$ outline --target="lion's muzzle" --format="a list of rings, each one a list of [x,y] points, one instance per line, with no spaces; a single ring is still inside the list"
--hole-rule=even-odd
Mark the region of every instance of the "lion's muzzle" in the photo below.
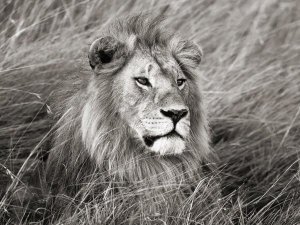
[[[182,108],[178,109],[160,109],[155,116],[148,116],[141,120],[144,128],[143,140],[146,146],[152,151],[156,152],[160,154],[178,154],[183,152],[186,146],[185,145],[186,139],[188,136],[190,127],[189,112],[186,108]]]

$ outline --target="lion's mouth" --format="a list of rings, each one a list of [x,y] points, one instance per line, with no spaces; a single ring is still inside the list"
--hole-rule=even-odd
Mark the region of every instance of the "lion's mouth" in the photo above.
[[[144,136],[143,138],[146,145],[146,146],[150,147],[153,146],[154,142],[159,139],[165,137],[178,137],[182,139],[184,138],[179,134],[179,133],[175,131],[175,129],[170,132],[164,135],[150,136]]]

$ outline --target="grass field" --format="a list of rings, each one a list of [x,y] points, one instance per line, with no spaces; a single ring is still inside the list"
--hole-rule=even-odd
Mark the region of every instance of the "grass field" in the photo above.
[[[0,193],[0,224],[14,224],[23,217],[23,225],[33,221],[42,224],[44,214],[38,210],[28,213],[26,209],[26,201],[21,208],[11,196],[16,196],[21,188],[26,188],[37,162],[35,158],[37,152],[43,150],[40,144],[51,127],[48,117],[52,112],[51,105],[48,101],[58,85],[65,82],[80,69],[88,69],[87,50],[100,28],[116,17],[142,11],[152,12],[161,11],[165,13],[168,26],[203,46],[204,58],[201,68],[201,80],[208,109],[211,129],[213,136],[212,146],[219,157],[218,165],[223,196],[220,200],[223,204],[212,204],[201,208],[202,213],[192,210],[198,207],[205,196],[202,195],[186,203],[191,208],[182,207],[181,213],[174,216],[171,209],[163,215],[138,217],[142,210],[133,212],[129,210],[135,203],[131,196],[121,200],[113,196],[111,202],[90,204],[77,203],[75,212],[63,216],[59,221],[64,224],[119,224],[121,220],[126,224],[220,224],[300,224],[300,44],[300,1],[260,0],[246,1],[178,0],[172,1],[160,0],[108,0],[104,1],[90,0],[38,0],[34,1],[12,0],[0,1]],[[34,194],[21,192],[20,199],[37,198]]]

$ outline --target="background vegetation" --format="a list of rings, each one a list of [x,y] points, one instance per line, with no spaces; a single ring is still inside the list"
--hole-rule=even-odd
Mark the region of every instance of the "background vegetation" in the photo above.
[[[212,204],[201,208],[202,213],[192,211],[205,196],[201,195],[193,199],[189,199],[179,214],[172,214],[172,207],[168,206],[169,211],[163,215],[143,216],[141,207],[133,213],[130,209],[134,203],[133,197],[129,195],[121,200],[116,196],[110,196],[106,202],[90,204],[75,203],[76,213],[66,214],[59,220],[65,224],[115,224],[123,223],[168,224],[300,224],[300,174],[299,170],[300,126],[300,1],[294,0],[258,0],[248,1],[178,0],[172,1],[160,0],[106,0],[38,0],[34,1],[12,0],[0,1],[0,198],[0,215],[2,224],[11,224],[22,218],[24,224],[34,221],[42,222],[45,216],[42,205],[43,199],[39,199],[37,192],[23,191],[34,185],[28,182],[38,161],[35,156],[43,148],[40,143],[52,126],[47,119],[52,110],[48,100],[57,85],[68,81],[69,77],[80,69],[87,69],[87,48],[97,35],[97,30],[116,17],[139,11],[161,11],[166,13],[168,26],[203,46],[205,57],[200,69],[202,74],[201,80],[209,112],[213,137],[213,147],[220,159],[218,165],[220,172],[222,192],[222,204]],[[35,199],[37,206],[32,212],[26,202],[28,198]],[[12,196],[18,196],[23,203],[21,208]]]

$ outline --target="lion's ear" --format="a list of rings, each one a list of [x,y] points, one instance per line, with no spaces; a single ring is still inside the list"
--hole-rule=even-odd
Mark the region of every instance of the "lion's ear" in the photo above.
[[[98,39],[93,42],[90,47],[88,56],[90,65],[92,69],[96,72],[97,72],[102,69],[105,68],[111,67],[115,65],[119,62],[120,64],[120,60],[123,61],[127,53],[127,49],[125,44],[110,36],[106,36]]]
[[[175,57],[179,62],[181,64],[185,66],[186,67],[194,68],[198,67],[202,59],[203,53],[201,49],[198,45],[191,41],[181,40],[176,39],[172,41],[171,40],[171,45],[172,51]]]

